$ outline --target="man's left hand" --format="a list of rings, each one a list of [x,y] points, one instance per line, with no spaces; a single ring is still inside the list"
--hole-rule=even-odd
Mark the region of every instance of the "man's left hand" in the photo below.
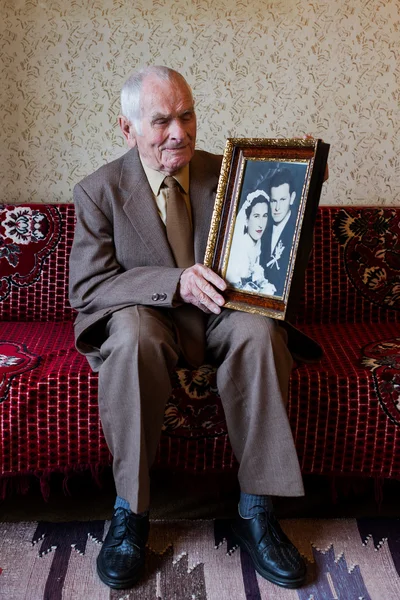
[[[227,288],[225,281],[209,268],[199,263],[182,271],[180,282],[180,297],[184,302],[193,304],[206,313],[213,313],[218,314],[222,311],[220,307],[224,305],[225,301],[222,295],[218,293],[217,289],[223,291]]]

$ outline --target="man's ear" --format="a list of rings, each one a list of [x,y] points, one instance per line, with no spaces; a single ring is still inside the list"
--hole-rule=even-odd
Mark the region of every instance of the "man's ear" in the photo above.
[[[296,197],[296,193],[294,190],[291,194],[290,199],[290,205],[293,205],[294,202]]]
[[[136,146],[136,136],[133,124],[124,116],[120,115],[118,118],[119,125],[129,148],[132,148]]]

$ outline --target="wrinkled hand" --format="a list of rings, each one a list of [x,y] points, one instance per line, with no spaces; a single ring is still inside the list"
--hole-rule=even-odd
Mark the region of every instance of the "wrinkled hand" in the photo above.
[[[180,282],[180,297],[186,303],[190,303],[199,308],[204,312],[219,314],[225,302],[224,298],[218,293],[217,289],[224,291],[226,288],[226,282],[209,268],[198,263],[182,271]]]

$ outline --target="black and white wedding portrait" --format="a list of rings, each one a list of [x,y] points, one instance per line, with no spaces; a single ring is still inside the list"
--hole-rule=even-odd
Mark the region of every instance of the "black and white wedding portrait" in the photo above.
[[[246,160],[226,273],[226,279],[231,286],[240,290],[265,295],[282,297],[291,265],[292,252],[296,239],[299,208],[307,170],[307,163],[295,161],[255,160]]]

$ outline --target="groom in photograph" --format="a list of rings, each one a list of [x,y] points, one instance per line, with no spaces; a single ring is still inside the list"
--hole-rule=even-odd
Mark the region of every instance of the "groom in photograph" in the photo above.
[[[269,197],[270,213],[270,220],[263,241],[260,263],[264,268],[265,278],[276,287],[275,296],[282,296],[286,279],[296,225],[298,206],[295,202],[296,194],[291,173],[287,166],[276,170],[268,181],[267,193]]]

